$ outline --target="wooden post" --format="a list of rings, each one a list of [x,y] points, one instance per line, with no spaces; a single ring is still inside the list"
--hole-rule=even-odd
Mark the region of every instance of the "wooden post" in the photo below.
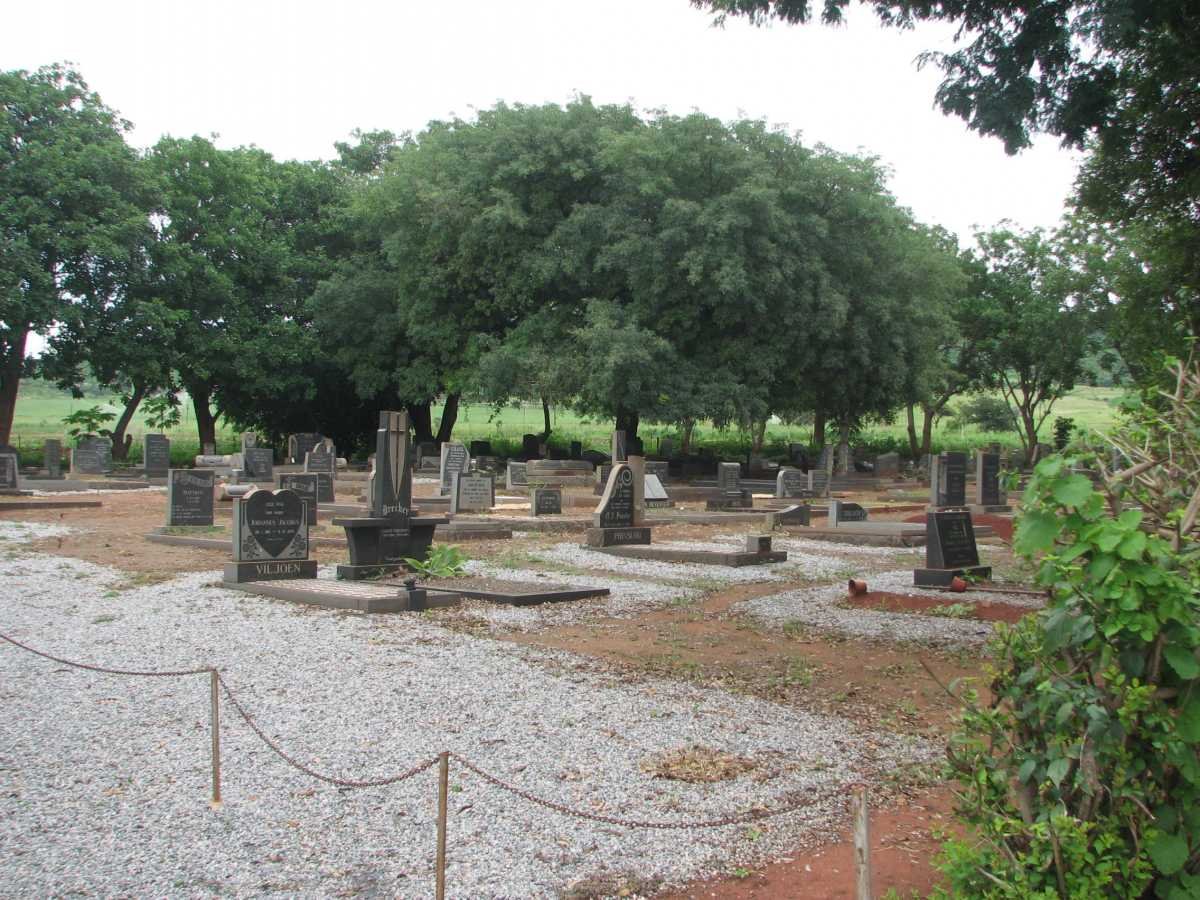
[[[448,763],[449,755],[448,751],[444,751],[440,754],[439,767],[438,815],[437,844],[436,879],[436,900],[444,900],[445,896],[446,839],[447,823],[448,783]]]
[[[211,737],[212,796],[210,805],[214,809],[219,809],[222,803],[220,781],[219,679],[218,671],[214,668],[210,671]]]
[[[869,811],[865,785],[856,785],[853,790],[852,801],[854,840],[854,853],[856,877],[856,900],[871,900],[872,896],[870,853]]]

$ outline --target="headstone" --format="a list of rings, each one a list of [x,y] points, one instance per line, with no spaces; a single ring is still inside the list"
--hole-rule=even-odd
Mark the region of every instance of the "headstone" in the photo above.
[[[877,455],[875,462],[875,474],[882,477],[892,477],[898,475],[900,470],[900,457],[898,453],[893,452]]]
[[[488,456],[492,455],[492,450],[490,441],[484,440],[472,440],[469,446],[469,452],[472,457],[484,456]]]
[[[323,441],[323,436],[318,433],[296,433],[289,436],[288,440],[287,455],[288,463],[294,465],[302,465],[308,453],[315,447]]]
[[[931,481],[931,491],[934,506],[938,508],[951,507],[960,507],[966,505],[966,478],[967,458],[964,452],[944,452],[937,457],[935,469],[937,478]]]
[[[99,462],[100,470],[89,474],[101,474],[111,472],[112,468],[112,443],[109,438],[99,437],[87,437],[77,442],[77,449],[96,452]]]
[[[489,474],[454,472],[451,479],[450,512],[455,513],[467,511],[488,511],[495,505],[494,477]]]
[[[533,489],[531,493],[531,512],[532,516],[557,515],[562,513],[562,488],[539,487]]]
[[[319,503],[332,503],[336,502],[336,496],[334,480],[332,473],[326,472],[307,473],[317,475],[317,494]]]
[[[622,430],[613,430],[611,437],[611,460],[614,465],[620,462],[625,462],[628,458],[628,449],[626,432]]]
[[[658,454],[663,457],[670,458],[675,454],[675,443],[673,439],[669,437],[662,437],[659,442]]]
[[[72,475],[95,475],[104,474],[104,456],[102,452],[94,449],[79,447],[69,450],[70,470]]]
[[[202,455],[207,456],[216,456],[216,445],[212,442],[204,442],[202,445]]]
[[[645,516],[645,470],[643,457],[631,455],[627,463],[634,476],[634,526],[640,526],[644,524]]]
[[[768,534],[751,534],[745,536],[745,552],[759,555],[766,554],[772,552],[772,536]]]
[[[253,432],[243,432],[240,436],[240,452],[244,454],[249,449],[258,448],[257,434]]]
[[[448,442],[442,445],[439,470],[440,478],[440,492],[443,496],[451,494],[453,474],[464,473],[469,472],[470,456],[466,448],[462,443]]]
[[[310,527],[317,525],[318,521],[319,488],[318,483],[322,474],[316,473],[281,473],[279,477],[279,485],[281,489],[293,491],[306,503],[307,522]]]
[[[332,477],[336,477],[336,451],[331,442],[327,440],[323,440],[308,451],[304,459],[304,471],[311,473],[328,473]]]
[[[8,453],[0,453],[0,494],[13,494],[20,493],[19,474],[19,459],[16,454]]]
[[[145,434],[143,438],[143,471],[146,478],[165,478],[170,468],[170,441],[164,434]]]
[[[58,479],[62,477],[62,442],[57,439],[47,439],[43,446],[43,466],[46,472],[46,477],[50,479]]]
[[[918,586],[947,586],[955,576],[964,574],[981,578],[990,578],[992,568],[980,565],[971,514],[964,510],[930,512],[927,516],[926,537],[926,567],[914,570],[914,584]]]
[[[652,474],[657,477],[660,481],[666,481],[669,476],[669,465],[666,461],[656,460],[646,460],[644,464],[647,476]]]
[[[807,473],[808,481],[808,489],[812,497],[825,497],[829,495],[830,489],[830,480],[828,472],[822,469],[813,468]]]
[[[251,447],[243,450],[243,462],[245,477],[251,482],[270,482],[274,480],[274,454],[272,449],[268,447]]]
[[[526,467],[526,463],[511,461],[507,463],[506,472],[506,487],[510,490],[520,487],[527,487],[528,483]]]
[[[976,455],[975,504],[982,506],[999,506],[1003,505],[1000,481],[1000,457],[998,453],[979,451]]]
[[[569,448],[569,458],[573,460],[581,460],[583,449],[581,441],[571,441]]]
[[[646,474],[644,480],[644,501],[646,508],[664,508],[672,505],[667,492],[658,476],[653,474]]]
[[[809,481],[809,476],[798,469],[792,468],[782,468],[776,476],[776,484],[775,497],[778,499],[797,498],[806,496],[810,494]]]
[[[636,524],[636,496],[634,471],[628,464],[620,463],[613,467],[600,504],[593,516],[594,527],[587,531],[587,544],[600,547],[650,543],[650,528]]]
[[[606,488],[613,466],[608,463],[601,463],[596,466],[595,481],[595,493],[600,496]]]
[[[788,444],[788,457],[793,464],[799,466],[807,461],[807,449],[806,445],[802,443],[793,442]]]
[[[175,469],[168,472],[167,496],[167,526],[213,526],[215,474],[212,470]]]
[[[831,500],[829,504],[828,517],[828,527],[837,527],[843,523],[868,521],[867,511],[860,505],[855,503],[838,500]]]
[[[798,504],[767,514],[767,523],[770,528],[792,525],[810,526],[811,522],[811,507],[807,504]]]
[[[408,462],[408,412],[385,411],[380,413],[380,423],[376,433],[375,467],[370,498],[370,512],[372,516],[391,520],[390,527],[407,533],[409,520],[412,514],[411,505],[412,474]]]
[[[527,460],[540,458],[540,438],[536,435],[526,434],[522,436],[522,456]]]
[[[740,492],[741,467],[739,463],[721,462],[718,467],[718,489],[723,493],[736,493]]]
[[[308,524],[304,500],[294,491],[283,489],[274,491],[257,489],[234,501],[233,516],[233,561],[225,566],[225,582],[238,582],[316,577],[317,561],[308,559],[309,547]]]

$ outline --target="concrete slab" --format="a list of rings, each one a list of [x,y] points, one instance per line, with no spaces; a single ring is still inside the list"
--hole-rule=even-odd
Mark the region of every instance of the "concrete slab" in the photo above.
[[[770,551],[763,553],[756,553],[732,550],[726,552],[707,550],[688,550],[676,547],[668,547],[627,545],[608,547],[589,547],[588,549],[616,556],[665,562],[692,564],[702,564],[732,567],[739,567],[784,562],[788,559],[787,553],[782,551]]]

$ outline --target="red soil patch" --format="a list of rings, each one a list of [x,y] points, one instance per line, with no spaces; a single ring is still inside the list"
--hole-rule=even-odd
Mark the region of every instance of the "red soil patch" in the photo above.
[[[854,607],[891,612],[926,613],[932,610],[949,607],[958,604],[968,604],[975,609],[971,618],[987,621],[1015,622],[1031,611],[1028,607],[1020,607],[984,600],[971,599],[970,593],[952,594],[945,599],[935,597],[906,595],[887,592],[869,592],[865,594],[847,598],[847,602]]]
[[[994,530],[994,535],[1008,542],[1012,541],[1015,520],[1011,517],[992,514],[983,514],[981,515],[972,515],[973,524],[990,526]],[[906,518],[904,522],[911,523],[926,524],[926,515],[922,514]]]

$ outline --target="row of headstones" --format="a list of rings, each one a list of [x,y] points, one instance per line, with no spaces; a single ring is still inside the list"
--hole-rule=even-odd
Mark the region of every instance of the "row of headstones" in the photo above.
[[[936,508],[959,507],[967,505],[966,491],[968,458],[965,452],[945,452],[930,458],[930,505]],[[974,504],[982,507],[1003,506],[1007,500],[1001,482],[1001,456],[997,453],[986,451],[977,451],[975,455],[975,477]]]

